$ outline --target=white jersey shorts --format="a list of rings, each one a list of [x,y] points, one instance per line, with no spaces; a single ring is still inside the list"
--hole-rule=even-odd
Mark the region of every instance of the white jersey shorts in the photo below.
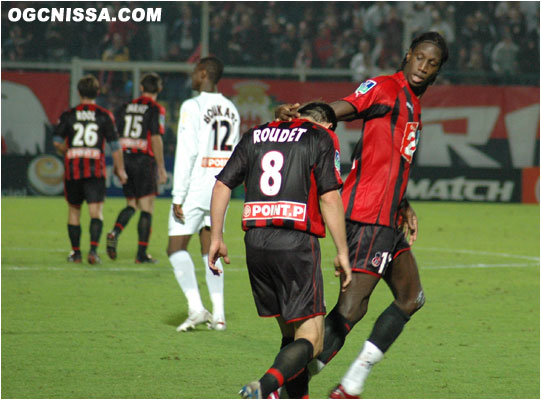
[[[188,196],[185,203],[182,208],[185,216],[183,224],[174,214],[173,209],[173,204],[171,204],[168,223],[168,236],[177,236],[192,235],[199,232],[202,228],[211,226],[210,210],[202,207],[200,202],[192,201],[191,196]]]
[[[183,223],[174,215],[173,208],[173,204],[171,204],[169,215],[168,228],[168,236],[175,236],[192,235],[199,232],[204,226],[210,227],[211,220],[210,219],[210,210],[201,207],[199,202],[191,201],[191,199],[189,195],[182,207],[185,218]]]

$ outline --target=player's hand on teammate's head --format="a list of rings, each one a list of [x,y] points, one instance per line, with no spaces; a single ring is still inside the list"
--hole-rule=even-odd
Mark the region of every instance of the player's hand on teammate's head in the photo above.
[[[352,273],[349,261],[348,254],[338,254],[335,258],[334,262],[335,270],[335,276],[341,278],[341,292],[345,292],[350,283],[352,279]]]
[[[276,107],[275,112],[275,117],[277,121],[290,121],[294,118],[299,118],[300,114],[297,111],[300,106],[299,102],[294,104],[283,104]]]

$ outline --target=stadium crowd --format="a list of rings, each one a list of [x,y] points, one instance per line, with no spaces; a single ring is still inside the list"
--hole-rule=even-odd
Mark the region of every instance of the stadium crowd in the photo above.
[[[272,2],[266,2],[210,2],[210,52],[223,59],[226,65],[249,66],[352,69],[354,80],[395,71],[410,40],[419,32],[431,30],[440,32],[449,43],[451,52],[449,70],[471,76],[472,82],[478,82],[476,74],[487,72],[503,75],[521,73],[539,75],[539,1],[504,2]],[[40,7],[39,2],[2,2],[2,60],[66,62],[73,57],[119,61],[140,60],[192,62],[197,59],[200,51],[201,21],[201,2],[106,2],[49,2],[47,7],[109,7],[112,15],[122,7],[162,7],[162,21],[149,23],[119,22],[48,22],[8,22],[7,11],[12,7]]]

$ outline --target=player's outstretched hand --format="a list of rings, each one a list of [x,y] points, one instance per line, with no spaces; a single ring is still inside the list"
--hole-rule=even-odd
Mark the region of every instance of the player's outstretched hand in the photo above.
[[[208,260],[208,265],[214,275],[220,275],[223,271],[216,266],[216,262],[221,256],[226,264],[230,264],[230,260],[228,256],[228,252],[226,244],[220,240],[211,240],[209,251]]]
[[[278,106],[275,110],[275,119],[278,121],[290,121],[294,118],[298,118],[301,116],[297,111],[300,106],[299,102],[294,104],[283,104]]]
[[[166,183],[167,181],[167,173],[165,168],[159,168],[158,171],[158,184],[162,185]]]
[[[408,240],[410,247],[417,240],[418,232],[418,219],[415,212],[411,206],[412,205],[407,204],[407,206],[399,209],[400,216],[402,217],[400,227],[403,231],[405,235]]]
[[[345,292],[350,283],[352,279],[352,273],[349,261],[348,254],[341,255],[343,254],[338,254],[335,258],[334,262],[335,270],[335,276],[341,278],[341,292]]]

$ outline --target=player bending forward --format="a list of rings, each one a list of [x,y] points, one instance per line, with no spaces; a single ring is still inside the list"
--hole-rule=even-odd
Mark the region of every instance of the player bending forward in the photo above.
[[[302,398],[309,393],[294,391],[296,381],[307,381],[307,363],[322,351],[325,307],[319,242],[317,237],[324,237],[326,224],[336,245],[337,253],[335,260],[336,276],[343,274],[342,287],[344,291],[351,279],[345,230],[344,211],[338,191],[341,187],[339,148],[337,137],[329,128],[335,126],[336,118],[330,106],[323,103],[311,103],[299,110],[300,118],[289,122],[272,122],[255,128],[245,133],[224,169],[218,176],[213,192],[211,206],[211,242],[209,254],[209,267],[218,274],[223,273],[218,260],[220,256],[229,264],[227,248],[223,240],[224,217],[232,189],[241,184],[245,183],[245,201],[242,222],[245,237],[246,257],[251,287],[258,313],[261,317],[276,317],[282,336],[282,346],[272,365],[260,379],[244,386],[240,393],[244,398],[266,398],[285,383],[291,398]]]

